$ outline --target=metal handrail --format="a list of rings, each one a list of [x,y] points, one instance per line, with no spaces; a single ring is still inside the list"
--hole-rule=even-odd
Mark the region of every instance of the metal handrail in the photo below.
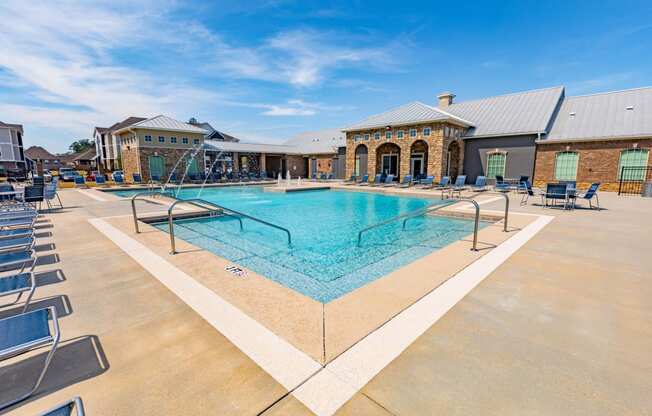
[[[283,227],[246,214],[199,198],[193,199],[178,199],[169,206],[168,211],[168,218],[169,230],[171,245],[171,255],[176,253],[175,245],[174,224],[172,214],[172,210],[177,204],[184,203],[188,203],[192,205],[202,207],[201,204],[210,206],[216,208],[226,215],[236,217],[240,222],[240,228],[243,229],[242,219],[239,217],[243,217],[262,224],[284,231],[287,235],[288,245],[292,244],[291,234],[289,230]]]
[[[503,196],[505,199],[504,223],[504,227],[503,232],[508,232],[508,223],[509,203],[509,197],[506,193],[502,192],[489,191],[484,194],[494,194]]]
[[[363,233],[401,219],[404,218],[408,219],[414,217],[423,215],[429,212],[433,212],[448,206],[453,205],[452,204],[440,204],[430,205],[424,208],[420,208],[420,209],[393,217],[378,223],[374,224],[363,229],[358,232],[358,240],[357,245],[360,246]],[[405,228],[405,220],[403,226],[403,231]]]
[[[474,224],[474,233],[472,251],[477,251],[477,245],[479,226],[480,212],[480,208],[479,204],[475,200],[471,198],[466,198],[460,197],[455,199],[456,201],[461,202],[469,202],[473,204],[476,208],[476,212]],[[418,216],[416,215],[405,219],[403,223],[403,229],[405,229],[405,224],[409,219]]]
[[[151,191],[147,191],[139,192],[133,195],[131,198],[132,213],[134,221],[135,231],[137,233],[139,233],[138,221],[135,202],[140,197],[160,195],[165,195],[174,198],[171,193],[160,191]]]

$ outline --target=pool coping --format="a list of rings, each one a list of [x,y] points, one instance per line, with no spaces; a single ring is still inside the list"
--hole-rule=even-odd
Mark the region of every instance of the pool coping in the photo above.
[[[135,234],[130,216],[106,218],[109,223],[139,242],[144,243],[159,255],[194,278],[322,364],[333,360],[370,332],[379,327],[423,296],[487,253],[486,247],[496,246],[513,235],[515,230],[531,221],[533,217],[513,215],[511,232],[503,233],[500,221],[480,230],[478,235],[480,252],[471,252],[470,236],[465,237],[368,283],[336,299],[324,304],[273,281],[249,269],[178,238],[176,243],[179,253],[173,256],[169,255],[169,234],[139,220],[141,233]],[[232,274],[225,270],[229,265],[236,265],[245,271],[247,278],[234,280]],[[452,206],[441,211],[450,210],[461,216],[469,216],[469,212]],[[161,213],[149,213],[142,219],[161,218]],[[181,215],[189,213],[182,210]]]
[[[228,317],[220,315],[223,311],[218,311],[205,305],[200,308],[195,304],[198,300],[169,286],[176,284],[177,279],[190,279],[192,285],[201,286],[201,293],[228,304],[222,297],[170,263],[170,258],[154,252],[109,223],[118,217],[90,220],[92,224],[140,263],[143,257],[153,256],[156,264],[145,268],[161,281],[160,266],[176,269],[173,279],[163,283],[179,296],[280,382],[297,398],[314,412],[321,415],[332,414],[396,356],[481,281],[549,222],[553,218],[542,215],[525,214],[519,216],[534,219],[520,231],[512,230],[508,239],[436,287],[367,335],[326,364],[315,360],[280,336],[272,342],[267,338],[276,332],[260,324],[254,331],[263,331],[245,336],[241,333],[250,329],[252,318],[235,305],[229,305],[239,314],[237,319],[230,313]],[[236,325],[230,318],[247,321],[247,326]],[[130,244],[139,244],[139,250],[130,250]],[[451,286],[457,288],[454,296],[448,293]],[[268,341],[261,343],[261,336]],[[466,288],[460,291],[460,284]]]

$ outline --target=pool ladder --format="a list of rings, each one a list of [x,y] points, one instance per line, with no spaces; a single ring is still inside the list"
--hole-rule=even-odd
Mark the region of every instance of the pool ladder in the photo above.
[[[404,232],[408,220],[426,215],[444,208],[459,202],[467,202],[473,204],[475,208],[474,230],[472,251],[478,251],[477,246],[479,226],[480,216],[480,207],[477,201],[471,198],[463,197],[451,198],[454,203],[430,205],[424,208],[390,218],[386,220],[367,227],[359,231],[357,245],[361,246],[362,237],[364,233],[371,230],[399,220],[403,218],[402,229]],[[509,205],[509,201],[508,197],[505,197],[506,201],[504,220],[504,232],[507,232],[507,226]]]
[[[163,192],[159,191],[144,191],[133,195],[131,199],[132,213],[134,222],[135,232],[139,233],[138,219],[135,202],[149,196],[151,197],[163,195],[175,200],[168,208],[167,215],[169,227],[170,241],[171,247],[170,254],[176,254],[176,250],[174,226],[174,219],[173,210],[175,206],[183,203],[188,204],[207,211],[212,216],[217,214],[234,217],[239,221],[240,230],[243,231],[244,227],[242,219],[245,218],[282,231],[287,234],[287,241],[288,245],[292,245],[292,239],[291,232],[286,228],[249,215],[199,198],[191,199],[179,199],[174,196],[172,192],[167,191]]]

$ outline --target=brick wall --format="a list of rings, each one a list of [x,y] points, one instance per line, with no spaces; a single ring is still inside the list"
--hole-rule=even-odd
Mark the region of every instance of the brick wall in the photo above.
[[[398,146],[400,150],[399,171],[399,177],[410,173],[410,157],[413,144],[418,141],[425,142],[428,147],[426,165],[426,174],[434,176],[437,181],[445,174],[445,159],[449,144],[457,139],[450,137],[444,137],[445,127],[450,125],[446,123],[433,123],[412,125],[393,128],[393,137],[389,140],[385,139],[385,128],[377,129],[347,132],[346,177],[353,175],[355,164],[355,150],[359,144],[364,144],[368,149],[368,165],[367,172],[371,177],[380,171],[378,164],[380,159],[377,154],[377,149],[384,144],[389,142]],[[460,148],[458,164],[458,173],[462,173],[464,153],[463,143],[457,138]],[[409,131],[412,127],[417,129],[417,135],[414,139],[409,137]],[[431,127],[431,136],[423,136],[423,127]],[[397,139],[396,134],[399,130],[404,130],[404,135],[403,139]],[[375,132],[381,132],[381,139],[376,141],[373,137]],[[353,140],[356,135],[361,135],[363,139],[358,141]],[[370,140],[364,140],[365,133],[370,135]]]
[[[128,150],[123,147],[122,152],[123,169],[127,180],[131,181],[133,173],[140,173],[143,181],[150,181],[149,162],[149,156],[159,156],[163,158],[164,162],[164,171],[163,180],[167,180],[175,165],[179,159],[183,156],[185,149],[160,148],[133,147]],[[175,171],[177,179],[180,180],[184,173],[187,166],[184,159],[177,167]],[[203,161],[204,155],[202,150],[196,156],[198,171],[203,173],[204,165]]]
[[[542,186],[549,182],[555,182],[555,160],[557,152],[574,151],[579,153],[577,172],[577,184],[579,188],[585,188],[594,182],[599,182],[603,185],[599,189],[607,191],[618,191],[618,172],[620,153],[624,150],[638,148],[652,149],[652,138],[637,140],[623,140],[545,144],[539,144],[537,148],[534,181],[536,186]],[[649,159],[648,164],[652,163]]]
[[[305,178],[307,177],[307,173],[305,169],[305,162],[303,156],[291,155],[286,156],[287,163],[287,167],[290,171],[292,177],[300,177]]]

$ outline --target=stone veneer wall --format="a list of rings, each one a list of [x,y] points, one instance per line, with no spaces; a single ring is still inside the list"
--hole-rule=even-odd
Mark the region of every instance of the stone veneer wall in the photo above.
[[[538,144],[537,148],[534,180],[535,186],[543,186],[547,183],[556,181],[555,176],[555,160],[557,152],[574,151],[579,153],[577,172],[577,188],[585,188],[594,182],[601,182],[600,190],[611,191],[617,191],[619,186],[618,179],[618,172],[620,153],[624,150],[637,148],[652,149],[652,138],[637,140],[617,140],[603,141]],[[652,165],[652,160],[648,160],[648,164]]]
[[[286,155],[286,161],[287,169],[289,169],[292,177],[294,178],[297,177],[306,178],[307,174],[305,167],[305,162],[303,156],[295,155]]]
[[[125,179],[130,182],[133,178],[132,174],[140,172],[140,162],[138,154],[138,147],[131,147],[127,148],[126,146],[121,148],[121,158],[123,171],[125,175]]]
[[[400,148],[399,177],[409,174],[411,149],[413,143],[420,140],[426,142],[428,146],[426,174],[434,176],[438,182],[445,173],[445,157],[449,144],[456,140],[452,137],[444,137],[444,128],[448,123],[429,123],[425,124],[410,125],[392,128],[393,136],[391,140],[385,139],[385,128],[347,132],[346,177],[353,175],[355,163],[355,151],[358,145],[363,144],[368,147],[368,165],[367,172],[371,177],[377,173],[377,148],[386,143],[394,143]],[[464,143],[458,138],[459,149],[458,172],[463,173]],[[359,134],[364,137],[364,134],[369,134],[371,139],[354,141],[354,136]],[[417,128],[417,138],[409,138],[409,129]],[[423,127],[431,127],[431,133],[429,137],[423,135]],[[398,130],[404,130],[404,137],[400,139],[395,138]],[[373,136],[375,132],[381,132],[381,140],[375,140]],[[459,129],[464,130],[458,126],[448,125]]]

